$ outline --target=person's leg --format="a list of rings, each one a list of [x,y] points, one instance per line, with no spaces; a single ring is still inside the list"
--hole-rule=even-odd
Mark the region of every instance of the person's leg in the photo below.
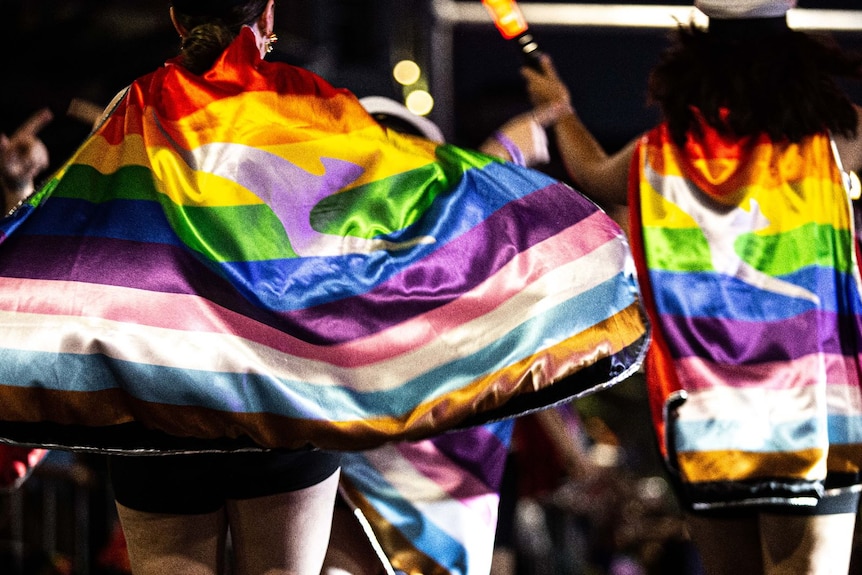
[[[690,536],[698,551],[706,575],[761,575],[763,571],[763,562],[760,543],[760,533],[757,516],[753,515],[740,518],[721,518],[688,515],[685,519]]]
[[[222,571],[226,523],[223,511],[197,515],[177,515],[145,512],[132,509],[116,503],[117,510],[126,541],[132,573],[136,575],[219,575]]]
[[[166,455],[162,456],[113,456],[108,458],[111,480],[118,514],[125,538],[133,574],[138,575],[216,575],[222,572],[227,527],[223,501],[217,492],[217,476],[211,472],[209,456]]]
[[[345,502],[335,506],[330,542],[327,552],[322,575],[385,575],[385,569],[361,525],[351,508]]]
[[[805,516],[795,516],[762,514],[760,526],[765,572],[768,575],[847,575],[849,568],[856,517],[854,513]]]
[[[320,575],[329,541],[339,474],[337,470],[327,479],[310,487],[294,491],[248,499],[229,500],[227,506],[228,521],[230,525],[235,575]]]

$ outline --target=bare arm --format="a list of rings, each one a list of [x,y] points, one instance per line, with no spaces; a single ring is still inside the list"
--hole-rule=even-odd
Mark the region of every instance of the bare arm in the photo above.
[[[568,111],[555,123],[555,136],[558,148],[568,174],[578,185],[581,191],[602,205],[614,204],[625,205],[627,201],[628,174],[636,143],[635,139],[614,155],[609,155],[585,126],[571,106],[569,91],[558,75],[550,57],[543,55],[541,73],[525,66],[521,71],[526,81],[528,93],[535,106],[551,104],[564,105]]]
[[[522,161],[525,166],[534,166],[550,162],[550,156],[546,128],[553,125],[564,115],[569,112],[570,107],[553,103],[536,107],[532,110],[521,114],[511,119],[504,124],[480,146],[479,150],[487,154],[496,156],[508,161]],[[513,157],[513,150],[520,158]]]
[[[845,170],[854,171],[858,172],[862,170],[862,107],[856,106],[857,118],[857,132],[855,137],[850,138],[839,136],[835,138],[835,141],[841,161]]]
[[[582,124],[575,114],[558,122],[556,129],[556,140],[565,164],[566,169],[570,176],[580,187],[582,191],[603,205],[612,204],[627,205],[627,195],[629,172],[637,141],[633,140],[613,155],[608,155]]]

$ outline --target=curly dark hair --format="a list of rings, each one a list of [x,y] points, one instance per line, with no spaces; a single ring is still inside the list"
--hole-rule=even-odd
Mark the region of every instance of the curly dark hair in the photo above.
[[[828,130],[836,134],[855,136],[857,126],[857,115],[849,98],[838,82],[837,78],[862,79],[862,54],[843,52],[831,37],[814,35],[786,29],[778,33],[764,35],[746,34],[738,36],[711,33],[691,25],[684,25],[677,28],[674,42],[651,73],[648,88],[649,101],[659,105],[675,142],[682,145],[689,130],[698,130],[695,110],[699,110],[706,122],[724,133],[741,136],[765,133],[775,140],[799,141],[804,137]]]
[[[189,32],[183,41],[181,59],[182,64],[193,73],[201,74],[209,70],[224,50],[236,37],[243,26],[253,23],[263,12],[267,4],[267,0],[248,0],[247,2],[235,3],[219,10],[217,2],[212,3],[212,13],[191,15],[180,11],[175,4],[174,13],[178,22]]]

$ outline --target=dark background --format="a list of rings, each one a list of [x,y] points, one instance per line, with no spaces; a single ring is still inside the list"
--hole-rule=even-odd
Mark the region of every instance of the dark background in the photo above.
[[[391,78],[391,66],[402,57],[410,57],[447,78],[430,78],[429,89],[436,98],[435,86],[449,85],[452,92],[451,102],[431,113],[454,143],[474,147],[506,119],[528,107],[519,70],[522,63],[517,49],[498,35],[492,23],[454,25],[449,36],[451,51],[432,42],[435,21],[429,0],[277,0],[276,29],[280,39],[272,58],[309,68],[336,85],[349,88],[359,96],[375,94],[399,98],[402,94]],[[86,135],[90,127],[64,116],[71,98],[82,98],[104,107],[122,87],[176,55],[180,44],[168,17],[168,0],[140,0],[124,3],[101,0],[68,0],[61,2],[30,0],[0,0],[0,42],[2,86],[0,93],[0,132],[9,133],[39,107],[48,106],[55,112],[55,121],[41,134],[51,150],[53,164],[63,160]],[[531,26],[540,47],[554,57],[561,74],[571,88],[573,101],[583,119],[609,151],[617,148],[656,121],[656,111],[646,106],[644,93],[648,71],[666,44],[667,29],[650,29]],[[862,10],[862,0],[802,0],[800,8]],[[862,31],[833,34],[844,47],[862,51]],[[856,101],[862,103],[862,86],[849,86]],[[690,1],[638,2],[690,6]]]

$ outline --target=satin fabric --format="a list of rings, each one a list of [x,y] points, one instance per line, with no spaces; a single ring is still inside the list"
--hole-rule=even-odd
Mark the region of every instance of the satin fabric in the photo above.
[[[766,137],[737,139],[724,136],[703,123],[701,137],[692,134],[684,148],[675,146],[664,124],[642,138],[635,160],[631,193],[633,244],[646,303],[655,330],[647,364],[652,412],[664,454],[683,485],[686,502],[694,509],[756,503],[813,505],[822,494],[827,473],[858,474],[862,456],[862,397],[860,393],[860,280],[850,205],[830,139],[825,133],[797,143],[773,142]]]
[[[152,452],[314,447],[345,450],[367,449],[395,440],[412,440],[521,413],[612,385],[639,366],[648,337],[627,243],[615,223],[582,195],[542,174],[466,150],[393,133],[378,126],[350,92],[336,89],[306,70],[260,60],[250,30],[245,29],[210,71],[199,77],[172,62],[133,83],[114,111],[48,183],[0,228],[0,438],[7,441],[94,451]]]

